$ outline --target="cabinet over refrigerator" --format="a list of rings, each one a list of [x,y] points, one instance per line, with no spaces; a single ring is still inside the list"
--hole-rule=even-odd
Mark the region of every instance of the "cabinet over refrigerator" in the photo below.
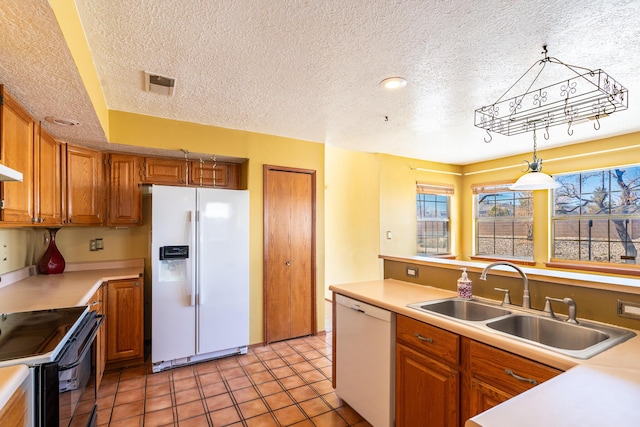
[[[151,187],[152,224],[151,263],[152,273],[151,320],[151,357],[154,372],[177,366],[238,353],[246,353],[249,339],[249,191],[162,186],[155,185]]]

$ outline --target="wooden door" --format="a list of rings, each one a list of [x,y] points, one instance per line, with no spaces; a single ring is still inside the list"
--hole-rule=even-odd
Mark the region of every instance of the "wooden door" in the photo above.
[[[264,165],[264,285],[265,339],[267,343],[316,333],[315,284],[315,171],[279,167]]]

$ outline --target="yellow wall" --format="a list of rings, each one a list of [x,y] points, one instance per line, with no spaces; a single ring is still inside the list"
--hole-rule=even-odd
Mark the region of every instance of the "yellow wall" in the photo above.
[[[329,285],[353,282],[375,280],[382,277],[382,263],[378,260],[380,223],[379,180],[378,156],[374,154],[344,150],[328,145],[325,148],[325,220],[326,228],[325,243],[326,271],[325,294],[327,298],[331,298],[331,293],[328,289]]]
[[[456,253],[460,245],[460,237],[459,228],[460,220],[459,213],[461,209],[459,196],[460,192],[461,179],[460,174],[462,167],[419,160],[380,154],[380,230],[379,234],[381,254],[395,256],[416,256],[416,232],[417,228],[416,213],[416,182],[450,185],[454,185],[454,194],[451,198],[451,216],[452,252]],[[386,231],[391,231],[392,239],[387,239]],[[425,170],[415,170],[417,167]]]
[[[75,1],[65,0],[49,0],[49,3],[55,15],[61,30],[76,64],[84,85],[107,139],[109,139],[109,121],[107,105],[103,94],[101,85],[91,56],[90,51],[75,5]]]

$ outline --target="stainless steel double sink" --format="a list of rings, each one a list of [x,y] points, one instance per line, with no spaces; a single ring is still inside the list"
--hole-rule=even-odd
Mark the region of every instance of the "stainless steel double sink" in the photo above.
[[[511,305],[505,306],[479,299],[466,300],[454,298],[409,304],[408,307],[427,313],[433,314],[479,328],[491,333],[497,334],[547,349],[565,355],[582,359],[587,359],[636,335],[633,331],[597,323],[585,321],[580,318],[579,324],[568,323],[562,319],[546,317],[540,314]]]

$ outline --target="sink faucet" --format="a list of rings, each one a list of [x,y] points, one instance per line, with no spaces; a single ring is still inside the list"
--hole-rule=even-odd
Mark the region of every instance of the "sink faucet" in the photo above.
[[[490,264],[485,267],[480,276],[480,280],[486,280],[486,276],[489,270],[496,266],[501,265],[507,266],[513,268],[519,273],[523,280],[523,298],[522,307],[529,309],[531,308],[530,299],[530,295],[529,288],[528,279],[525,273],[516,265],[512,263],[504,261],[498,261]]]

